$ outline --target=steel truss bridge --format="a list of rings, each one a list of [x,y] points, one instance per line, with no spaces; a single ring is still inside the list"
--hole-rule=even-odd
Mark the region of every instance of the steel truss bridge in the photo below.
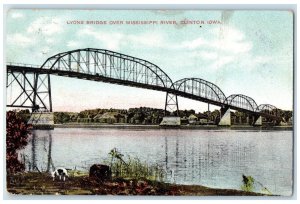
[[[280,120],[279,110],[274,106],[270,104],[264,104],[258,105],[253,98],[240,94],[234,94],[227,97],[220,88],[216,85],[203,79],[197,78],[186,78],[173,82],[169,76],[158,66],[146,60],[104,49],[85,48],[87,49],[81,49],[73,50],[57,54],[49,58],[40,66],[21,64],[7,63],[7,78],[6,82],[7,94],[7,107],[31,108],[34,111],[43,110],[52,112],[52,105],[50,75],[62,76],[129,86],[166,92],[165,114],[174,112],[178,114],[178,101],[177,96],[188,98],[221,107],[221,110],[231,109],[247,113],[256,117],[262,116],[274,120]]]

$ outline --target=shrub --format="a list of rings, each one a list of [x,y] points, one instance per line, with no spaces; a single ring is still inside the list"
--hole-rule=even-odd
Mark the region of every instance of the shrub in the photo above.
[[[128,159],[123,159],[124,155],[119,152],[116,148],[115,148],[111,150],[109,154],[111,158],[110,161],[104,162],[109,165],[110,164],[113,177],[120,177],[128,179],[146,179],[154,181],[163,181],[166,175],[164,174],[166,173],[162,167],[156,164],[154,164],[150,165],[145,162],[140,161],[138,158],[133,158],[129,156],[128,155]]]
[[[247,176],[243,175],[243,184],[241,188],[243,191],[252,192],[254,189],[254,178],[250,176]]]
[[[25,121],[25,120],[18,116],[17,116],[16,112],[12,111],[8,111],[6,114],[6,158],[7,172],[10,173],[14,173],[22,171],[24,171],[25,167],[23,163],[21,163],[18,159],[18,155],[17,150],[19,150],[23,148],[27,145],[28,141],[28,136],[30,132],[31,125],[28,125]]]

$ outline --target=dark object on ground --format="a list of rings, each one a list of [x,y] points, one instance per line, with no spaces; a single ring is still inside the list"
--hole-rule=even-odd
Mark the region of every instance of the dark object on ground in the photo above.
[[[89,176],[89,177],[94,178],[95,178],[100,181],[102,182],[103,181],[111,180],[112,176],[112,173],[110,167],[106,165],[100,164],[94,164],[90,167]]]

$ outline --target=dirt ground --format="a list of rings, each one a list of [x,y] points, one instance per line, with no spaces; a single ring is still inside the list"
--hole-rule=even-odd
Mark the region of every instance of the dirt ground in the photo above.
[[[65,182],[61,181],[53,181],[49,174],[43,173],[29,172],[27,173],[23,173],[10,176],[7,176],[7,191],[12,194],[31,195],[148,195],[161,196],[165,195],[170,196],[214,196],[266,196],[266,195],[250,192],[228,189],[215,189],[197,185],[179,185],[156,182],[145,180],[135,180],[116,178],[111,181],[99,182],[92,178],[89,178],[88,175],[79,175],[68,178]]]

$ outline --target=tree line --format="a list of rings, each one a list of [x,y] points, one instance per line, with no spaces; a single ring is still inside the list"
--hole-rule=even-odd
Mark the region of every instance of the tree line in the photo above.
[[[69,123],[118,123],[141,124],[159,124],[162,120],[165,114],[163,109],[159,109],[147,107],[138,107],[140,108],[118,109],[103,109],[99,108],[95,109],[91,109],[78,112],[54,112],[54,121],[56,124]],[[192,109],[188,110],[179,110],[178,113],[183,123],[188,123],[192,120],[198,121],[202,121],[204,123],[214,124],[218,124],[221,118],[221,114],[219,110],[200,112],[196,113],[196,111]],[[236,111],[232,111],[231,115],[232,123],[240,124],[243,123],[249,123],[252,119],[252,117],[245,113]],[[279,114],[283,122],[287,123],[292,122],[293,112],[288,110],[279,110]],[[170,114],[177,115],[175,112]],[[267,119],[264,119],[265,122],[268,122]]]

